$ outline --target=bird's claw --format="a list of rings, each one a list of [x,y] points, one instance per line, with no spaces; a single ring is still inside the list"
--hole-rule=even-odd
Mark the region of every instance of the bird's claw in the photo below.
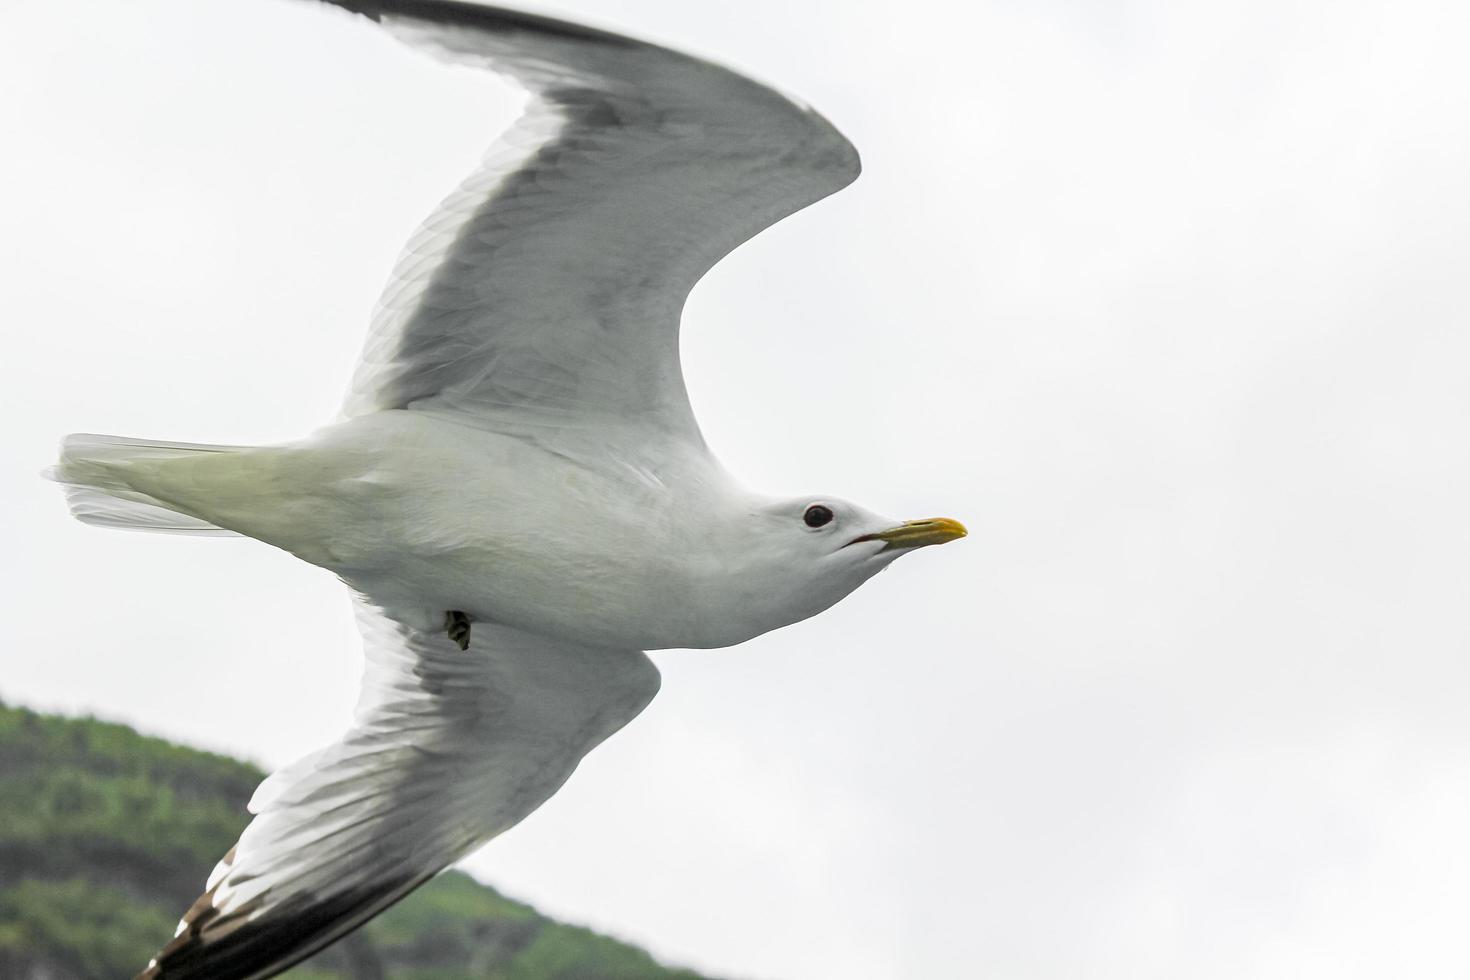
[[[466,613],[456,610],[449,610],[445,616],[445,625],[447,634],[450,640],[457,644],[460,650],[464,651],[468,649],[470,638],[471,620]]]

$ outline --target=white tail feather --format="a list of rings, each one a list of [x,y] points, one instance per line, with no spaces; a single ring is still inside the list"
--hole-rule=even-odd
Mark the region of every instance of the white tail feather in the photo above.
[[[134,530],[197,535],[239,536],[233,532],[193,516],[181,513],[159,500],[130,486],[126,479],[127,464],[147,459],[168,459],[204,453],[236,452],[247,447],[169,442],[83,433],[69,435],[63,440],[59,463],[45,472],[46,477],[63,485],[70,511],[79,521],[98,526]]]

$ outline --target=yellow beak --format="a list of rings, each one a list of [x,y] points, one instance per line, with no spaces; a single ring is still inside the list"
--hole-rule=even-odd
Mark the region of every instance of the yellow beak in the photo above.
[[[960,522],[947,518],[934,518],[906,522],[894,528],[861,536],[855,539],[853,543],[876,540],[885,542],[885,550],[908,549],[943,543],[967,536],[967,530]]]

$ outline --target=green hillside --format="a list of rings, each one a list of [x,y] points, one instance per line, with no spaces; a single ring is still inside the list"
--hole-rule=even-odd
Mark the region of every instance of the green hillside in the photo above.
[[[247,823],[245,804],[264,773],[245,763],[141,735],[125,725],[47,715],[0,704],[0,976],[10,980],[112,980],[133,975],[170,936],[180,915],[201,889],[203,879]],[[456,871],[440,876],[358,932],[284,975],[299,980],[510,980],[626,978],[630,980],[698,980],[696,973],[663,967],[642,950],[583,929],[555,922]]]

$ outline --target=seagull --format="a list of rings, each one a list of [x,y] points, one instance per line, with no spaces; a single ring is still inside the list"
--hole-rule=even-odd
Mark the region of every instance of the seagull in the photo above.
[[[253,820],[215,868],[170,940],[139,978],[270,978],[351,931],[535,810],[565,782],[584,755],[639,714],[660,686],[648,649],[726,647],[823,612],[903,554],[966,535],[951,518],[898,522],[831,495],[774,498],[746,490],[709,452],[688,402],[677,351],[682,307],[693,285],[725,254],[773,223],[841,189],[859,175],[857,152],[829,122],[803,103],[717,64],[617,34],[516,11],[451,0],[317,0],[359,16],[433,57],[506,75],[531,95],[527,110],[412,238],[380,299],[340,419],[296,442],[267,446],[205,445],[82,434],[67,436],[51,473],[78,519],[105,527],[253,537],[334,573],[352,590],[367,659],[354,721],[341,740],[267,777],[249,803]]]

